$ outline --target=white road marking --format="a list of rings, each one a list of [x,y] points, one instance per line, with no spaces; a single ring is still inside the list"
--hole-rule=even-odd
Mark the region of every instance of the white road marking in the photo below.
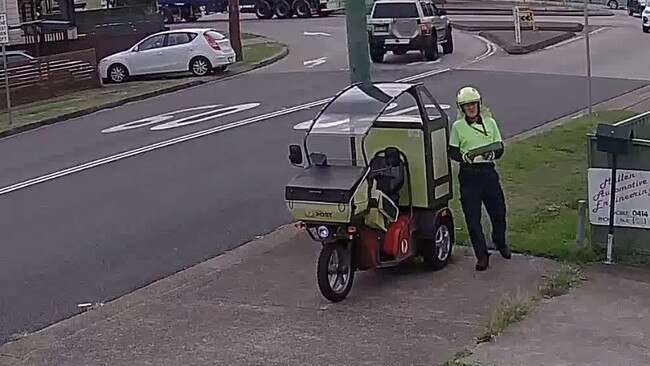
[[[545,47],[544,50],[548,50],[560,47],[565,45],[585,38],[584,34],[579,36],[571,38],[561,42]],[[607,29],[607,27],[602,27],[590,32],[589,31],[589,36],[594,35],[598,33]]]
[[[322,32],[311,32],[305,31],[304,30],[303,35],[308,36],[325,36],[327,37],[332,36],[328,33]]]
[[[254,102],[226,107],[211,111],[202,113],[172,121],[159,125],[151,127],[150,130],[155,131],[163,130],[180,127],[202,122],[247,110],[258,107],[261,103]],[[197,117],[202,117],[204,118],[194,119]]]
[[[273,118],[316,107],[321,106],[329,102],[332,97],[291,107],[261,115],[199,131],[148,145],[81,164],[24,181],[0,188],[0,195],[2,195],[72,174],[148,152],[224,131],[259,122]],[[426,72],[395,80],[395,82],[402,82],[406,83],[425,78],[450,71],[450,67],[445,69],[431,70]]]
[[[166,121],[174,117],[174,115],[198,110],[215,108],[221,105],[217,104],[215,105],[211,105],[201,106],[183,109],[165,113],[159,115],[148,117],[134,121],[129,122],[112,127],[108,128],[102,130],[101,133],[111,133],[129,130],[139,128],[153,124],[161,123]]]
[[[302,65],[308,68],[312,68],[315,66],[317,66],[326,62],[327,57],[323,57],[313,60],[304,61]]]
[[[486,44],[487,48],[485,52],[479,56],[477,57],[471,62],[468,64],[472,64],[478,62],[491,56],[495,54],[498,49],[498,46],[494,43],[487,39],[483,37],[478,35],[474,35],[474,36],[482,41]]]

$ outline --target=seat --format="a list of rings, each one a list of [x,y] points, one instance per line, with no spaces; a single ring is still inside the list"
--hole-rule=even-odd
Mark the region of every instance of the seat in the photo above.
[[[401,158],[399,149],[392,147],[388,147],[382,151],[377,152],[370,162],[370,170],[369,177],[376,182],[376,187],[396,204],[398,204],[400,197],[399,192],[404,185],[405,175],[405,165]]]

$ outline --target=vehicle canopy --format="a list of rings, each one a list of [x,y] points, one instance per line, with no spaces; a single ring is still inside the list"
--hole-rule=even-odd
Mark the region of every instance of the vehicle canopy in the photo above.
[[[387,147],[395,147],[403,154],[403,158],[408,165],[409,177],[413,187],[413,207],[434,207],[450,197],[450,179],[451,164],[447,155],[447,149],[449,138],[449,121],[445,112],[422,83],[378,82],[380,83],[359,83],[353,84],[340,92],[330,100],[310,123],[303,141],[304,154],[307,158],[307,171],[312,166],[319,166],[319,180],[346,172],[345,166],[369,167],[372,160],[382,154]],[[314,140],[325,138],[318,148],[314,148]],[[336,163],[336,154],[340,154],[343,164]]]

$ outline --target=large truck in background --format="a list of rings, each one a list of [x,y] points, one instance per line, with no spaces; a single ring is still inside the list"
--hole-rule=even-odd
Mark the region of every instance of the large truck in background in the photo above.
[[[270,19],[274,16],[280,19],[288,19],[295,15],[296,17],[305,18],[316,16],[324,17],[338,11],[343,11],[345,8],[345,0],[240,0],[241,13],[254,13],[260,19]]]
[[[180,22],[178,21],[195,22],[203,16],[215,13],[227,13],[228,9],[228,0],[157,0],[159,11],[163,14],[164,22],[168,24]]]
[[[294,16],[302,18],[306,18],[314,16],[327,16],[335,12],[344,10],[345,6],[345,0],[240,0],[240,13],[253,13],[260,19],[270,19],[274,16],[280,19],[287,19]],[[216,13],[228,13],[228,0],[157,0],[159,10],[163,15],[166,24],[175,23],[180,21],[195,22],[203,16]]]

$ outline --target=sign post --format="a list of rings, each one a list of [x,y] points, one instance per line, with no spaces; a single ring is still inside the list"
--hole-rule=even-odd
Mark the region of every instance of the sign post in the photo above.
[[[3,0],[3,11],[0,15],[0,41],[2,49],[2,54],[4,69],[4,81],[6,93],[6,100],[8,116],[9,125],[13,125],[11,107],[10,90],[8,74],[8,69],[6,53],[6,46],[9,42],[9,34],[7,21],[6,8],[6,0]]]
[[[593,109],[592,92],[591,68],[590,49],[589,28],[588,5],[588,0],[584,0],[584,31],[585,35],[586,55],[587,70],[588,92],[588,113],[591,114]]]
[[[514,31],[515,29],[515,42],[518,44],[522,43],[521,42],[521,23],[520,11],[518,6],[514,6],[513,9]]]

